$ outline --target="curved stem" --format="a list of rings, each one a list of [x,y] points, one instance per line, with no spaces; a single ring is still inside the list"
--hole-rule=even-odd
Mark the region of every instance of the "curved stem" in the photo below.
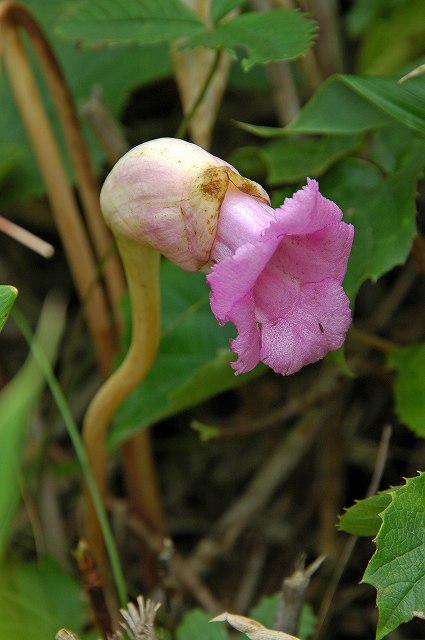
[[[21,41],[16,29],[9,22],[4,10],[8,3],[0,6],[0,46],[3,50],[5,64],[18,107],[34,150],[35,155],[46,185],[51,205],[77,290],[81,298],[85,303],[85,313],[93,340],[97,359],[100,369],[106,376],[116,349],[111,331],[106,301],[103,290],[97,278],[97,269],[84,227],[80,218],[77,201],[69,183],[59,150]]]
[[[117,243],[124,264],[132,306],[132,338],[130,347],[123,362],[99,390],[89,406],[84,419],[83,436],[89,462],[103,501],[106,497],[107,478],[106,461],[106,436],[112,416],[123,400],[135,389],[148,373],[156,356],[160,333],[159,253],[147,245],[141,246],[131,241],[119,239]],[[88,509],[86,520],[86,535],[91,548],[98,562],[102,565],[104,557],[102,537],[97,517],[89,496]]]
[[[99,202],[99,188],[90,158],[80,130],[74,102],[63,74],[53,51],[42,30],[23,4],[9,0],[2,3],[1,18],[12,28],[21,27],[25,30],[36,52],[50,90],[54,98],[56,108],[68,146],[77,179],[85,216],[93,239],[93,243],[98,260],[103,263],[102,267],[106,275],[105,282],[111,301],[111,311],[116,314],[115,319],[116,325],[120,326],[119,303],[124,290],[124,285],[121,268],[116,253],[112,251],[113,241],[109,231],[103,222]]]

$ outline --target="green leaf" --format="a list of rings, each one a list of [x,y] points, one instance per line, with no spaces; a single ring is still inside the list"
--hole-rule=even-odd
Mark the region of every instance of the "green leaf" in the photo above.
[[[249,617],[259,622],[267,628],[273,628],[275,623],[277,609],[280,597],[280,593],[278,592],[271,595],[263,597],[258,602],[249,612]]]
[[[204,31],[205,27],[199,17],[179,0],[114,0],[92,0],[88,2],[73,3],[62,17],[58,25],[57,30],[60,35],[86,45],[106,46],[136,43],[143,46],[167,42],[188,36],[199,31]]]
[[[345,22],[349,35],[354,38],[360,36],[372,26],[375,21],[383,16],[388,9],[388,5],[393,6],[400,0],[374,0],[374,2],[370,2],[370,0],[357,0],[349,9],[345,17]]]
[[[11,309],[17,297],[18,291],[15,287],[7,285],[0,285],[0,331],[2,330],[6,322],[9,315]]]
[[[362,41],[358,56],[357,68],[359,72],[369,75],[384,75],[396,73],[400,68],[423,53],[423,44],[425,36],[424,5],[422,0],[408,0],[386,11],[386,15],[372,25]]]
[[[375,537],[383,523],[380,517],[381,512],[389,505],[391,498],[389,491],[384,491],[364,499],[356,501],[354,505],[346,509],[345,513],[340,516],[337,529],[356,536],[369,537]]]
[[[228,636],[224,625],[212,624],[209,622],[212,616],[204,611],[198,609],[194,609],[185,614],[182,621],[178,626],[176,630],[176,640],[227,640]]]
[[[375,162],[386,173],[390,173],[396,170],[402,156],[408,151],[413,139],[417,134],[412,130],[395,122],[393,125],[382,127],[376,130],[370,156],[371,161]]]
[[[266,64],[274,61],[294,59],[306,52],[312,44],[315,30],[315,25],[300,12],[293,10],[280,9],[267,12],[251,12],[240,15],[230,21],[218,25],[214,31],[209,31],[190,37],[185,46],[195,47],[200,46],[216,49],[224,48],[236,55],[237,48],[242,48],[247,56],[242,61],[242,65],[245,70],[249,70],[254,64]]]
[[[240,376],[235,376],[230,364],[232,357],[228,350],[228,340],[235,331],[231,325],[219,326],[210,309],[209,302],[209,289],[202,273],[187,273],[165,259],[161,267],[162,329],[158,356],[152,369],[144,382],[123,404],[116,414],[109,439],[115,444],[124,440],[146,426],[193,406],[212,396],[244,383],[248,379],[261,373],[267,369],[261,365],[253,372]]]
[[[288,133],[286,128],[278,127],[274,127],[258,125],[251,125],[253,124],[237,121],[234,123],[241,129],[258,137],[266,139],[280,138]]]
[[[319,176],[332,166],[337,160],[354,150],[359,144],[359,138],[355,136],[330,136],[312,140],[279,140],[269,144],[261,150],[268,166],[268,183],[272,186],[304,180],[308,176],[313,178]]]
[[[419,436],[425,437],[425,343],[400,348],[389,354],[388,359],[388,364],[397,371],[397,375],[394,386],[395,401],[396,411],[402,421]]]
[[[237,148],[226,160],[239,171],[241,175],[262,184],[266,182],[267,168],[266,158],[263,153],[263,149],[259,147],[250,146]]]
[[[312,133],[351,134],[391,124],[395,120],[420,133],[425,136],[425,77],[417,77],[400,84],[397,78],[385,77],[366,77],[350,75],[334,75],[326,81],[286,129],[287,133]]]
[[[56,632],[61,628],[65,627],[79,631],[82,627],[84,622],[82,592],[76,581],[60,569],[53,560],[47,558],[37,563],[29,563],[15,567],[3,567],[0,580],[0,637],[9,640],[44,640],[55,637]]]
[[[345,221],[354,223],[355,229],[354,241],[344,285],[349,296],[353,299],[361,284],[369,278],[374,281],[397,265],[404,263],[409,253],[413,239],[416,234],[416,211],[415,200],[418,177],[422,171],[425,163],[425,143],[420,140],[414,140],[406,153],[402,156],[397,170],[384,178],[375,166],[358,159],[344,159],[321,179],[321,191],[340,206],[345,215]]]
[[[425,560],[425,473],[420,473],[417,477],[406,479],[406,485],[391,491],[391,502],[381,514],[382,524],[375,541],[377,549],[364,574],[363,581],[374,586],[377,590],[377,603],[379,610],[379,619],[376,636],[378,640],[390,633],[400,625],[416,616],[425,618]]]

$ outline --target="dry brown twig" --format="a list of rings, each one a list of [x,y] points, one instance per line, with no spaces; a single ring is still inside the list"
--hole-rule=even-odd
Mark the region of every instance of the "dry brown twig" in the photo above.
[[[178,583],[188,591],[191,595],[203,608],[211,613],[215,613],[223,608],[221,604],[195,571],[193,571],[186,559],[175,550],[172,541],[159,535],[148,527],[140,518],[135,515],[129,514],[127,521],[128,525],[133,532],[147,543],[151,549],[162,561],[162,565],[167,573],[171,573]]]
[[[251,640],[300,640],[295,636],[291,635],[281,631],[267,628],[257,621],[246,617],[226,612],[224,612],[212,619],[211,622],[227,622],[236,629],[242,632]]]

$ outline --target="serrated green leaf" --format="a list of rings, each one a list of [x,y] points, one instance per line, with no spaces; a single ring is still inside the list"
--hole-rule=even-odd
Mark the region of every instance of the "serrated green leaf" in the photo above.
[[[185,272],[164,259],[161,266],[162,327],[159,353],[152,369],[144,382],[123,404],[117,413],[111,430],[110,441],[115,444],[124,440],[143,428],[159,420],[177,413],[221,392],[239,385],[265,371],[266,367],[261,365],[252,372],[236,377],[230,366],[231,355],[228,350],[228,341],[235,329],[229,325],[220,328],[210,309],[209,302],[209,289],[202,274]]]
[[[190,37],[185,46],[193,48],[199,46],[216,49],[224,48],[236,55],[236,50],[242,48],[247,55],[242,62],[243,69],[247,70],[256,64],[265,64],[275,61],[293,59],[305,53],[312,45],[315,28],[315,24],[298,11],[282,9],[278,9],[267,12],[251,12],[240,15],[230,21],[218,25],[216,29]]]
[[[331,136],[313,140],[290,140],[286,139],[273,142],[263,147],[262,154],[268,164],[268,183],[272,186],[304,180],[308,176],[312,178],[320,176],[339,159],[353,151],[359,145],[360,139],[355,136]]]
[[[227,640],[228,635],[224,626],[210,623],[211,615],[199,609],[194,609],[185,614],[181,622],[176,629],[176,636],[177,640],[207,640]]]
[[[388,355],[388,364],[397,371],[397,376],[394,384],[395,404],[397,413],[404,424],[421,437],[425,437],[425,343],[418,344],[398,349]]]
[[[0,582],[0,637],[9,640],[44,640],[55,637],[56,632],[61,628],[66,627],[80,631],[84,621],[82,591],[76,581],[57,566],[53,560],[46,558],[37,563],[30,562],[14,567],[3,567]]]
[[[425,78],[417,77],[400,84],[398,78],[386,77],[366,77],[350,75],[334,75],[326,81],[285,130],[289,133],[312,133],[351,134],[391,124],[395,120],[425,136]]]
[[[376,537],[382,522],[379,514],[387,507],[391,500],[390,492],[385,491],[364,499],[356,501],[354,505],[346,509],[345,513],[340,516],[338,523],[338,530],[357,536],[368,537]]]
[[[2,330],[6,322],[9,315],[11,309],[15,301],[18,294],[18,290],[15,287],[7,285],[0,285],[0,331]]]
[[[425,143],[420,140],[414,140],[406,153],[402,157],[396,171],[384,177],[375,166],[358,159],[344,159],[322,178],[320,184],[322,193],[339,205],[344,212],[346,221],[354,223],[355,231],[353,246],[348,265],[344,287],[352,300],[361,285],[367,279],[376,280],[395,266],[404,263],[409,253],[413,239],[416,234],[416,209],[415,200],[418,177],[422,171],[425,164]]]
[[[391,491],[391,502],[381,514],[382,524],[376,539],[377,550],[370,561],[363,577],[363,581],[374,586],[377,590],[377,603],[379,610],[379,619],[376,636],[379,640],[415,616],[425,618],[425,508],[425,474],[421,473],[416,477],[407,479],[406,485]]]
[[[57,32],[62,36],[86,45],[107,46],[122,44],[138,44],[143,46],[168,42],[205,30],[205,26],[197,15],[179,0],[114,0],[92,0],[88,2],[73,3],[58,23]]]

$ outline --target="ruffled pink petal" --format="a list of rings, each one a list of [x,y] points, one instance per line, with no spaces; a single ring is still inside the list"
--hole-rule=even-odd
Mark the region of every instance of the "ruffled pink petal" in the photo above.
[[[294,373],[304,366],[322,358],[330,351],[338,349],[344,342],[346,332],[351,322],[351,317],[348,298],[340,285],[337,281],[329,280],[305,285],[299,289],[299,297],[289,313],[272,322],[263,322],[261,330],[261,348],[260,359],[276,372],[285,375]]]
[[[226,250],[226,234],[232,237],[230,244],[237,238],[237,220],[245,212],[232,201],[229,220],[223,219],[223,259],[215,265],[207,280],[211,288],[211,307],[220,323],[233,322],[238,330],[238,337],[231,341],[231,348],[239,357],[232,365],[237,373],[244,373],[255,367],[260,360],[277,372],[285,375],[298,371],[302,366],[316,361],[342,345],[351,319],[348,299],[341,285],[345,272],[353,236],[353,227],[341,222],[342,214],[338,207],[319,193],[317,181],[309,180],[307,186],[298,192],[270,217],[267,210],[258,226],[249,221],[248,235],[249,241],[240,245],[232,255],[233,246]]]
[[[265,231],[265,237],[278,233],[282,235],[295,234],[311,234],[327,226],[339,222],[342,218],[342,213],[337,205],[320,194],[319,190],[319,186],[316,180],[307,179],[307,185],[295,193],[292,198],[286,198],[283,204],[275,211],[276,217],[276,226]]]
[[[301,235],[290,235],[282,238],[277,251],[273,258],[275,269],[283,273],[289,274],[300,282],[316,282],[331,277],[341,281],[344,276],[353,238],[353,227],[342,222],[338,222],[313,233]],[[279,227],[276,223],[270,227]]]
[[[212,311],[218,320],[222,323],[233,321],[232,310],[253,288],[257,280],[273,254],[280,239],[274,238],[267,242],[260,241],[254,245],[250,243],[241,246],[234,255],[225,259],[213,266],[212,271],[207,277],[207,281],[211,289],[210,303]]]
[[[232,320],[236,327],[239,335],[234,339],[230,341],[231,350],[238,355],[238,360],[230,364],[235,371],[237,375],[250,371],[260,363],[260,356],[261,338],[259,325],[255,320],[255,310],[252,290],[247,295],[234,305],[232,312]]]

